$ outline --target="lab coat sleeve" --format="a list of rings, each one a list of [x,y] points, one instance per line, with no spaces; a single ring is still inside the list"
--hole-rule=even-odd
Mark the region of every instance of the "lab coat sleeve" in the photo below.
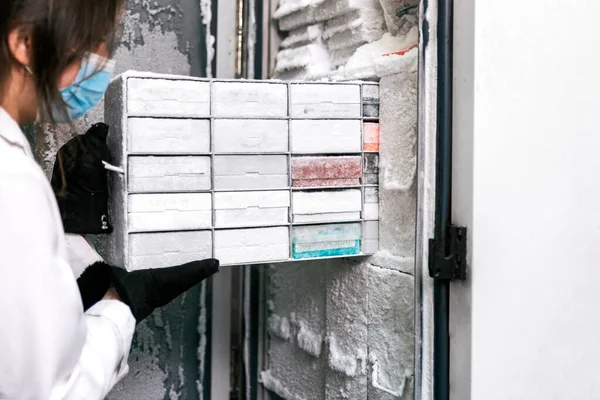
[[[135,322],[128,307],[121,302],[113,300],[105,300],[97,303],[85,313],[84,317],[87,330],[86,339],[70,382],[66,385],[68,392],[64,395],[60,394],[54,398],[64,400],[95,399],[103,399],[117,382],[123,378],[128,372],[127,358],[130,348]]]
[[[43,175],[27,171],[0,172],[0,339],[0,398],[11,398],[27,400],[41,399],[88,400],[103,399],[114,385],[127,371],[126,359],[130,348],[135,322],[129,308],[123,303],[116,301],[101,301],[84,314],[81,300],[74,275],[66,261],[66,252],[57,209],[48,184]]]
[[[87,241],[83,236],[76,234],[65,234],[65,240],[67,247],[68,260],[69,264],[72,269],[75,276],[77,279],[82,274],[87,267],[97,262],[104,261],[100,255],[95,250]]]

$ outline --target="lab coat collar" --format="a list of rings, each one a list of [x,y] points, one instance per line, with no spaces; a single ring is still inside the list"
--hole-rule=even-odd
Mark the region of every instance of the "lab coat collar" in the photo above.
[[[29,157],[33,158],[31,148],[29,143],[16,121],[0,106],[0,137],[9,143],[13,145],[21,148]]]

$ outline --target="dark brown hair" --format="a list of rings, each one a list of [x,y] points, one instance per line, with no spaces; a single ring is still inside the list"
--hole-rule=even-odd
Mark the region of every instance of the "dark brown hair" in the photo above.
[[[113,48],[118,21],[125,0],[0,0],[0,96],[4,94],[6,82],[10,75],[11,68],[17,63],[8,46],[8,35],[15,28],[31,29],[32,39],[31,62],[29,66],[34,77],[41,116],[51,119],[50,111],[51,107],[57,107],[60,112],[67,113],[66,105],[61,97],[58,86],[60,78],[69,65],[85,56],[88,52],[96,50],[101,44],[106,43],[108,50]]]

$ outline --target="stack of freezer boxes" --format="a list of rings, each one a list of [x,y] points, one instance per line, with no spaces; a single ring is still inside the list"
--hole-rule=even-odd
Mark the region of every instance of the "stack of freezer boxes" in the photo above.
[[[106,98],[105,119],[110,126],[109,142],[114,162],[126,171],[121,175],[111,174],[111,215],[115,226],[106,257],[130,270],[167,266],[214,256],[224,265],[246,264],[371,254],[378,250],[378,211],[379,87],[371,83],[291,83],[276,81],[218,81],[128,72],[112,82]]]

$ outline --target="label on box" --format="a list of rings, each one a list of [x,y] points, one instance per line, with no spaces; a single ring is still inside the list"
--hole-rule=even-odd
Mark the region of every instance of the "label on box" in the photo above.
[[[292,120],[290,123],[291,145],[292,153],[301,154],[323,154],[356,153],[361,152],[362,143],[361,134],[361,121],[357,120]]]
[[[315,84],[293,84],[290,89],[291,91],[291,114],[292,118],[359,118],[361,113],[360,106],[360,85],[337,85]]]
[[[375,152],[379,152],[380,144],[380,130],[379,123],[365,122],[363,125],[364,147],[364,151]]]
[[[271,83],[266,82],[215,82],[213,85],[213,116],[220,117],[287,117],[288,113],[287,85]]]
[[[130,153],[138,153],[179,154],[210,153],[210,120],[186,119],[133,118],[128,119],[128,144]]]
[[[137,156],[129,158],[128,185],[130,192],[145,193],[184,192],[205,190],[209,190],[211,185],[210,178],[210,157],[188,156],[166,157],[147,157]]]
[[[129,116],[181,117],[210,117],[210,83],[188,80],[153,79],[137,78],[128,78],[127,83],[127,112]]]
[[[287,152],[289,144],[288,125],[288,120],[248,120],[242,119],[220,120],[218,119],[214,121],[214,134],[215,152],[220,153],[274,153],[278,152],[283,153]]]

